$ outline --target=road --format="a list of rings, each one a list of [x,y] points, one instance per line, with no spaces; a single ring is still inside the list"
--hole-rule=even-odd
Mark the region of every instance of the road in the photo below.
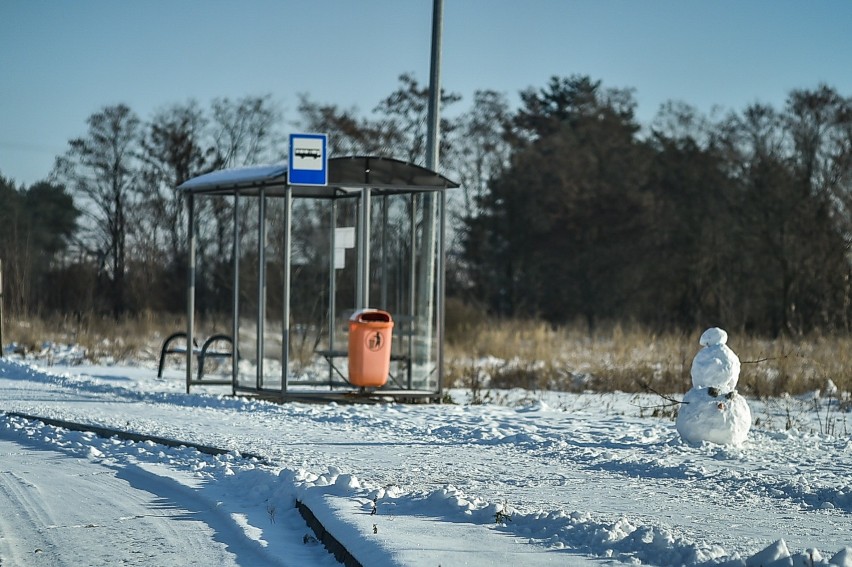
[[[211,565],[268,564],[269,559],[248,546],[234,543],[246,540],[235,532],[234,523],[215,511],[215,506],[198,497],[193,489],[171,478],[137,466],[115,468],[92,459],[78,459],[65,454],[28,447],[9,440],[0,428],[0,565],[4,567],[140,565]]]

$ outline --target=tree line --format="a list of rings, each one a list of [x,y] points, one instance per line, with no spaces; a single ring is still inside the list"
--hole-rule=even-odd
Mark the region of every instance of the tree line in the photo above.
[[[849,330],[852,302],[849,246],[852,233],[852,100],[826,85],[789,92],[783,109],[757,103],[719,117],[706,117],[685,103],[664,104],[651,124],[639,124],[632,90],[606,87],[587,76],[553,77],[545,86],[522,91],[519,108],[511,108],[505,94],[487,90],[476,92],[468,108],[459,110],[461,96],[442,92],[441,171],[463,186],[450,197],[448,294],[502,317],[538,317],[559,325],[580,320],[591,329],[605,321],[634,321],[662,331],[719,325],[766,335]],[[181,312],[185,302],[186,204],[174,188],[196,175],[222,168],[285,160],[287,121],[271,96],[248,96],[239,100],[215,99],[207,108],[194,101],[168,106],[144,121],[126,105],[107,106],[89,116],[84,134],[71,140],[46,181],[22,188],[0,176],[0,256],[4,261],[6,302],[12,315],[98,313],[120,316],[146,311]],[[428,89],[404,73],[396,90],[367,113],[299,96],[295,129],[329,133],[329,155],[379,154],[424,164]],[[199,201],[199,304],[225,313],[229,307],[232,208],[225,199]]]
[[[491,179],[479,214],[466,225],[465,259],[469,262],[471,285],[493,310],[507,314],[529,312],[557,323],[582,317],[591,329],[602,320],[633,320],[664,329],[705,327],[712,324],[772,335],[850,329],[850,198],[852,194],[852,100],[826,86],[790,92],[783,110],[757,104],[713,122],[682,103],[667,105],[643,136],[634,117],[635,104],[628,90],[606,89],[586,76],[552,80],[545,88],[523,92],[521,109],[510,119],[511,155],[508,164]]]

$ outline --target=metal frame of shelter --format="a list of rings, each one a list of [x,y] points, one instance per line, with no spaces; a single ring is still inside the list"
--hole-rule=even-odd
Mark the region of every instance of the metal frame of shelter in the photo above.
[[[176,188],[185,194],[188,206],[187,346],[193,345],[195,326],[197,223],[196,198],[229,198],[233,206],[232,362],[230,380],[213,380],[194,375],[193,366],[198,353],[186,348],[186,392],[194,385],[231,385],[233,394],[254,394],[282,400],[321,398],[393,397],[399,399],[441,399],[443,391],[446,189],[457,188],[458,184],[429,169],[396,159],[378,156],[349,156],[328,159],[328,184],[324,186],[289,185],[286,165],[256,166],[216,171],[193,178]],[[356,259],[354,308],[388,308],[370,301],[371,277],[383,279],[388,268],[384,261],[385,228],[388,211],[387,198],[382,208],[380,225],[373,231],[371,205],[375,198],[408,196],[405,206],[409,213],[408,258],[396,262],[408,262],[404,293],[410,298],[408,313],[399,314],[401,321],[393,333],[407,331],[407,340],[394,341],[394,350],[405,349],[405,354],[391,355],[396,360],[406,362],[407,374],[381,388],[368,390],[352,386],[334,362],[347,356],[347,351],[336,349],[336,300],[335,239],[338,201],[356,204],[355,237]],[[327,302],[327,348],[318,352],[328,365],[328,380],[305,379],[291,374],[291,296],[293,253],[293,219],[294,199],[330,200]],[[243,198],[258,199],[257,242],[256,341],[254,348],[256,367],[252,383],[247,384],[240,372],[240,261],[241,257],[240,204]],[[283,218],[276,219],[283,234],[281,282],[281,380],[265,375],[267,264],[267,202],[269,198],[283,199]],[[383,251],[372,268],[370,264],[373,244],[379,244]],[[416,275],[415,263],[432,277],[424,279]]]

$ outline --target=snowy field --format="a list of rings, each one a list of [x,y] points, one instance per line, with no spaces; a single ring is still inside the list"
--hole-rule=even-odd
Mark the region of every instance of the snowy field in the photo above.
[[[852,567],[852,418],[816,394],[805,400],[748,401],[756,424],[741,447],[683,443],[670,419],[642,417],[662,401],[651,395],[491,392],[491,404],[470,405],[467,391],[451,390],[455,405],[404,405],[276,404],[227,396],[227,388],[200,388],[185,395],[182,370],[173,369],[157,380],[155,365],[92,365],[73,350],[52,348],[38,356],[0,358],[0,563],[1,567],[51,565],[337,565],[296,510],[296,501],[303,502],[336,539],[365,567],[485,565],[793,565],[832,564]],[[224,449],[224,454],[211,455],[194,448],[112,438],[51,426],[13,413],[91,425]]]

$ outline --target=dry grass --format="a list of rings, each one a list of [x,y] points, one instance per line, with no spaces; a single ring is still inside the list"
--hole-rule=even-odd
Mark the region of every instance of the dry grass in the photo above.
[[[601,327],[591,335],[581,325],[555,327],[536,320],[497,320],[484,316],[480,310],[452,303],[448,308],[446,353],[448,385],[484,392],[489,389],[518,387],[533,390],[655,392],[663,394],[683,393],[691,387],[690,369],[702,328],[688,333],[655,334],[639,326],[615,324]],[[738,389],[746,395],[764,398],[800,394],[824,388],[830,379],[841,392],[852,392],[852,336],[826,335],[770,340],[747,336],[731,330],[728,344],[743,362]],[[184,316],[145,313],[122,321],[94,316],[15,320],[6,320],[4,328],[4,343],[15,342],[22,351],[39,351],[44,341],[81,345],[89,359],[123,361],[132,359],[157,360],[163,339],[171,333],[185,328]],[[230,321],[226,318],[199,320],[197,328],[200,337],[218,333],[229,334]]]
[[[852,392],[852,337],[836,335],[815,335],[795,340],[782,338],[773,341],[753,338],[744,341],[738,353],[743,364],[739,388],[751,395],[765,397],[786,394],[795,395],[816,390],[825,390],[828,380],[832,381],[841,392]]]
[[[449,318],[446,348],[450,381],[466,388],[473,374],[469,367],[475,366],[485,370],[486,378],[479,372],[477,380],[495,388],[520,387],[529,389],[556,390],[642,391],[650,387],[663,393],[682,391],[689,385],[689,369],[696,350],[689,345],[689,337],[677,335],[658,336],[641,329],[615,325],[600,329],[591,335],[581,326],[556,327],[537,320],[510,321],[464,316],[465,325],[451,325]],[[692,344],[697,345],[697,335]]]
[[[16,350],[23,353],[41,351],[43,343],[48,342],[76,345],[86,350],[86,357],[95,362],[107,360],[124,361],[135,359],[157,360],[161,343],[171,333],[186,329],[185,317],[152,313],[144,313],[134,317],[128,317],[117,321],[112,318],[92,315],[39,318],[13,319],[4,322],[4,343],[16,343]],[[212,329],[225,327],[218,322],[212,321],[204,324]]]
[[[462,328],[448,327],[447,368],[450,384],[470,388],[511,388],[640,392],[651,390],[662,394],[683,393],[691,387],[690,371],[692,360],[699,348],[698,339],[704,328],[688,333],[655,334],[639,326],[610,325],[590,334],[580,326],[554,327],[538,321],[483,320]],[[810,336],[795,340],[784,338],[773,341],[731,333],[728,344],[743,362],[738,389],[744,394],[761,397],[799,394],[825,388],[829,379],[843,392],[852,392],[852,336]]]

